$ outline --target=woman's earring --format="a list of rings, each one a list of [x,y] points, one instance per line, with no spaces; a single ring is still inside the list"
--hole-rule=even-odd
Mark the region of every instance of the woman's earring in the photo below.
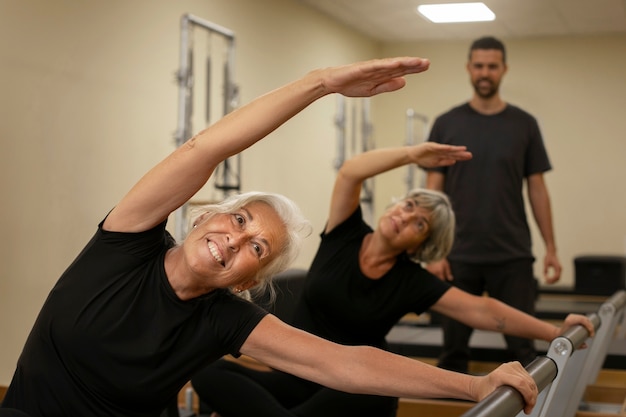
[[[197,226],[197,224],[193,224],[193,228],[196,228]]]

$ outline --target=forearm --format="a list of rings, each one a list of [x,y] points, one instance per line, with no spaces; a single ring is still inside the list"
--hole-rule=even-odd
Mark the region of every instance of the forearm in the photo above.
[[[335,389],[347,392],[389,396],[419,398],[454,398],[479,401],[499,386],[508,385],[520,390],[527,403],[526,411],[529,411],[536,398],[536,385],[519,363],[502,364],[498,369],[486,376],[473,376],[447,371],[424,363],[420,361],[367,346],[349,346],[339,345],[287,325],[269,314],[257,325],[241,348],[241,352],[258,360],[272,367]]]
[[[451,397],[475,400],[476,396],[472,391],[473,379],[466,375],[449,372],[412,359],[367,346],[347,346],[334,343],[287,325],[273,316],[269,315],[264,318],[250,335],[242,347],[241,352],[275,368],[338,390],[348,392],[403,397]]]
[[[444,370],[410,358],[394,354],[378,349],[364,346],[348,347],[343,346],[338,357],[328,361],[330,365],[323,373],[325,380],[323,384],[332,388],[348,392],[411,398],[454,398],[477,401],[477,393],[473,392],[474,377]]]
[[[426,188],[438,191],[444,191],[445,175],[440,172],[431,170],[426,172],[426,185],[425,183]]]
[[[504,334],[536,340],[551,341],[560,334],[560,328],[524,312],[514,308],[500,301],[490,297],[484,297],[485,309],[484,318],[474,327],[486,330],[500,332]]]
[[[546,251],[550,253],[556,253],[556,246],[553,226],[551,205],[549,196],[545,185],[541,184],[532,185],[529,181],[529,190],[528,188],[529,201],[532,209],[533,215],[545,244]]]
[[[552,219],[549,203],[540,208],[534,211],[534,216],[536,221],[542,237],[544,241],[545,248],[547,252],[556,254],[557,248],[554,235]]]
[[[346,161],[342,166],[339,173],[344,179],[354,182],[362,182],[369,178],[407,164],[411,162],[408,152],[408,147],[395,147],[393,148],[384,148],[368,151],[357,155]]]
[[[198,140],[212,142],[220,142],[219,155],[209,154],[220,161],[242,151],[266,136],[313,102],[329,93],[324,86],[323,77],[323,70],[313,70],[303,77],[263,95],[251,102],[230,113],[197,135]]]

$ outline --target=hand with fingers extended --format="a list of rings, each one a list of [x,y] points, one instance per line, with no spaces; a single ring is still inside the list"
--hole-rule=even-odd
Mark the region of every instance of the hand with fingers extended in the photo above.
[[[408,147],[409,152],[409,156],[414,163],[422,167],[431,168],[441,166],[446,166],[454,164],[458,161],[466,161],[471,159],[472,155],[465,146],[448,145],[431,142],[425,142],[418,145]]]
[[[406,82],[403,76],[422,72],[427,70],[430,64],[427,59],[416,57],[398,57],[377,59],[345,65],[314,70],[312,74],[317,73],[321,81],[324,94],[337,93],[350,97],[367,97],[386,92],[395,91],[405,86]]]

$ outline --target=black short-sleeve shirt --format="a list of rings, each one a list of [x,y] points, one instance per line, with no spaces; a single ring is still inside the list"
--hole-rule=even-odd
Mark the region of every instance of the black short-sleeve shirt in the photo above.
[[[157,416],[190,378],[193,372],[228,353],[236,355],[250,332],[267,312],[225,290],[216,290],[206,296],[182,302],[170,287],[164,268],[165,252],[175,244],[163,222],[153,229],[140,233],[107,232],[100,227],[94,236],[52,289],[34,325],[19,360],[15,374],[2,405],[23,410],[33,416]]]

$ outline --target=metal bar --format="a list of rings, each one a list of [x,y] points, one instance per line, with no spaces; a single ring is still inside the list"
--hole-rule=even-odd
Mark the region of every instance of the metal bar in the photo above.
[[[363,98],[360,100],[361,106],[361,152],[366,152],[374,148],[373,144],[371,141],[372,126],[370,120],[370,98]],[[363,183],[361,200],[365,205],[364,218],[369,224],[373,224],[374,220],[374,201],[375,197],[374,190],[375,185],[374,178],[368,178]]]
[[[189,14],[184,14],[181,18],[179,69],[177,73],[177,79],[179,87],[178,120],[175,136],[176,145],[181,146],[191,135],[191,109],[193,102],[191,98],[193,85],[192,68],[193,52],[189,40],[193,25],[203,28],[211,32],[216,33],[226,38],[228,42],[228,55],[226,69],[227,90],[225,96],[225,114],[233,109],[235,105],[235,96],[237,90],[232,81],[232,77],[234,65],[234,41],[235,35],[233,31],[199,17]],[[175,212],[175,237],[178,241],[183,239],[187,228],[187,202]],[[209,117],[209,95],[207,91],[207,108],[206,117]],[[207,80],[210,80],[210,68],[207,68]],[[209,58],[207,65],[211,64]],[[207,90],[210,84],[211,83],[207,83]]]
[[[223,191],[224,195],[227,196],[233,192],[240,192],[241,188],[240,174],[241,162],[241,154],[239,153],[236,155],[226,159],[221,163],[222,179],[221,184],[217,181],[214,183],[216,188]],[[232,111],[234,102],[233,98],[236,93],[236,89],[232,80],[231,59],[235,58],[229,54],[229,58],[224,65],[223,71],[224,79],[224,90],[223,113],[226,114]],[[228,46],[230,52],[235,44],[231,41]]]
[[[406,138],[405,143],[407,146],[411,146],[415,144],[414,123],[414,119],[415,111],[409,107],[406,112]],[[408,171],[406,179],[407,189],[407,193],[411,191],[414,187],[414,178],[415,168],[414,164],[408,164]]]
[[[415,120],[417,120],[423,123],[422,141],[426,140],[428,133],[428,117],[425,115],[417,113],[410,107],[406,112],[406,145],[411,146],[416,144]],[[415,174],[417,167],[413,164],[409,164],[407,167],[408,172],[405,181],[407,185],[407,192],[410,192],[415,186]]]
[[[615,330],[618,324],[624,321],[624,317],[626,301],[626,291],[618,291],[601,306],[598,311],[598,316],[602,325],[599,329],[596,325],[596,335],[588,343],[587,349],[582,350],[587,358],[584,363],[577,378],[573,378],[574,386],[567,395],[570,400],[563,403],[563,416],[574,416],[581,406],[585,407],[584,394],[587,386],[595,382],[602,367],[608,351],[609,345],[615,334]]]
[[[227,38],[234,39],[235,35],[234,32],[224,27],[196,16],[188,14],[183,15],[183,19],[187,21],[197,25],[214,32],[218,33]]]
[[[594,327],[596,334],[592,340],[584,326],[574,326],[552,341],[546,356],[538,358],[526,367],[539,388],[539,397],[530,417],[538,416],[545,417],[559,416],[564,417],[572,417],[576,414],[587,384],[597,378],[596,368],[601,367],[618,321],[623,321],[626,302],[626,291],[621,290],[616,293],[601,306],[598,312],[587,315]],[[523,400],[520,393],[508,386],[499,388],[465,413],[461,417],[505,417],[522,416]],[[581,349],[583,344],[587,345],[587,349]],[[593,380],[588,379],[591,373]]]
[[[179,87],[178,114],[178,121],[176,135],[176,143],[178,147],[187,139],[185,136],[185,129],[187,122],[187,92],[189,73],[189,21],[184,18],[181,21],[180,45],[179,66],[179,70],[177,74],[177,79]]]
[[[206,61],[206,89],[205,100],[206,104],[205,111],[205,122],[208,126],[211,121],[211,83],[212,71],[211,73],[212,68],[211,57],[209,56]]]
[[[461,416],[461,417],[496,416],[501,417],[510,416],[514,416],[524,408],[524,401],[520,393],[510,386],[501,386]],[[557,374],[557,366],[553,360],[544,356],[538,357],[525,368],[533,378],[541,391],[550,384]]]
[[[227,50],[226,77],[228,81],[225,85],[228,89],[225,94],[228,99],[225,104],[224,109],[224,114],[230,113],[232,111],[238,106],[239,93],[237,85],[234,82],[235,54],[235,40],[234,37],[228,40]]]
[[[345,102],[345,97],[337,93],[337,108],[334,122],[338,132],[337,137],[337,156],[335,160],[334,167],[337,170],[339,170],[343,164],[345,160],[345,154],[346,140],[345,127],[346,123],[345,110],[346,105]]]
[[[189,137],[188,127],[190,126],[189,119],[189,104],[190,66],[189,61],[190,57],[189,38],[189,34],[190,28],[189,21],[184,15],[181,20],[179,68],[177,75],[177,79],[179,87],[178,114],[178,121],[175,136],[176,147],[180,147]],[[175,212],[175,239],[183,240],[186,228],[186,219],[187,205],[186,203]]]

